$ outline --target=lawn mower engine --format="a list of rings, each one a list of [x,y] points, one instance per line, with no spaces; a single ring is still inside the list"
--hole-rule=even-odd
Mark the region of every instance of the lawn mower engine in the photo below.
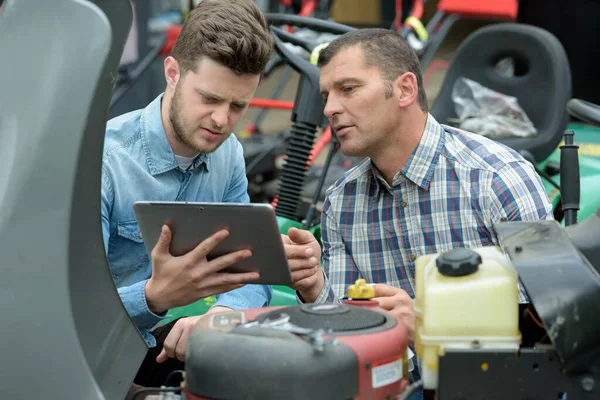
[[[187,347],[184,384],[185,398],[191,400],[276,399],[349,400],[381,400],[397,398],[405,384],[403,377],[407,375],[408,361],[406,357],[408,332],[405,326],[378,306],[377,302],[367,299],[352,299],[339,304],[308,304],[286,307],[271,307],[215,314],[201,322],[191,333]],[[372,288],[363,285],[363,290]]]

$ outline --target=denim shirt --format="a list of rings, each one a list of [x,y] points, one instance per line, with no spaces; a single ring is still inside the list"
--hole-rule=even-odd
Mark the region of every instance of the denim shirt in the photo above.
[[[156,346],[156,342],[150,332],[155,325],[168,315],[157,315],[148,308],[145,295],[145,285],[152,272],[150,257],[146,249],[133,208],[135,201],[193,201],[216,202],[249,202],[242,145],[233,134],[215,151],[209,154],[200,154],[186,172],[180,168],[166,138],[161,118],[162,93],[144,109],[131,112],[108,121],[105,140],[102,175],[102,224],[104,244],[111,272],[124,306],[150,347]],[[217,296],[216,306],[224,306],[234,309],[262,307],[269,303],[272,295],[272,287],[263,285],[247,285],[241,288]]]

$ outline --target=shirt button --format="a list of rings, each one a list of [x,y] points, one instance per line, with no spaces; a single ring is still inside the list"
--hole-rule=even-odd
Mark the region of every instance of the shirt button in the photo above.
[[[408,204],[406,201],[402,201],[401,204],[402,207],[405,208],[409,205]]]
[[[141,240],[143,237],[142,232],[141,231],[138,233],[138,236]]]
[[[414,253],[413,255],[412,253],[411,258],[414,262],[415,261],[417,257]]]

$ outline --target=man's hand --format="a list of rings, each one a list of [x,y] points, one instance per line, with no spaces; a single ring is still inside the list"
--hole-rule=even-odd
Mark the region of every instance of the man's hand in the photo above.
[[[320,245],[314,236],[308,231],[294,228],[290,228],[287,235],[282,234],[282,238],[288,262],[292,274],[293,284],[290,286],[298,292],[305,302],[310,303],[315,301],[323,287],[325,281],[323,272],[320,266],[321,249]]]
[[[192,330],[200,320],[211,314],[232,311],[230,308],[221,306],[214,306],[206,314],[198,316],[182,318],[176,322],[171,330],[163,342],[163,349],[156,359],[158,363],[164,362],[170,358],[176,358],[181,361],[185,361],[185,353],[188,339]]]
[[[404,290],[384,284],[377,284],[374,286],[375,296],[374,300],[378,302],[380,307],[386,310],[403,322],[408,329],[409,337],[409,343],[414,343],[415,339],[415,319],[413,311],[413,300]]]
[[[161,314],[171,308],[190,304],[202,298],[236,289],[259,278],[259,274],[254,272],[246,273],[225,273],[220,271],[252,255],[249,250],[243,250],[221,256],[210,261],[206,257],[218,244],[228,237],[229,232],[225,230],[220,231],[205,240],[192,250],[183,256],[175,257],[169,253],[171,238],[171,230],[165,225],[162,230],[161,235],[151,254],[152,266],[152,275],[145,287],[146,300],[150,310],[157,314]]]

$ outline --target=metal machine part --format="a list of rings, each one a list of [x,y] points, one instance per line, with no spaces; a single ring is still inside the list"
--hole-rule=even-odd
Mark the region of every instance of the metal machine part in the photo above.
[[[100,212],[101,166],[105,124],[119,62],[132,20],[130,0],[55,0],[51,1],[13,0],[4,4],[0,17],[1,53],[10,56],[0,67],[0,248],[2,331],[0,344],[4,359],[9,360],[0,377],[0,398],[115,399],[124,397],[147,350],[146,344],[128,315],[115,288],[102,243]]]
[[[530,300],[526,312],[537,314],[543,335],[527,339],[522,324],[523,342],[534,344],[520,346],[519,350],[487,347],[477,340],[462,348],[449,348],[439,354],[438,381],[435,391],[425,390],[425,398],[440,400],[472,400],[476,399],[497,400],[505,399],[526,400],[566,399],[571,400],[597,399],[600,395],[600,308],[600,280],[598,251],[587,249],[590,258],[586,259],[568,236],[579,237],[578,230],[589,232],[588,225],[574,225],[567,230],[554,221],[536,221],[532,222],[505,222],[497,224],[496,229],[503,249],[517,272]]]
[[[209,321],[202,322],[189,337],[186,358],[185,397],[190,400],[209,399],[288,399],[341,400],[356,399],[381,400],[394,398],[402,392],[402,377],[406,377],[407,328],[390,315],[377,308],[369,299],[340,304],[310,304],[279,308],[265,308],[212,315]]]
[[[496,228],[503,247],[518,271],[531,302],[535,308],[562,363],[567,374],[594,374],[593,369],[598,367],[600,373],[600,312],[600,276],[597,270],[600,260],[586,260],[571,241],[565,229],[554,221],[538,221],[534,222],[515,222],[498,224]]]

